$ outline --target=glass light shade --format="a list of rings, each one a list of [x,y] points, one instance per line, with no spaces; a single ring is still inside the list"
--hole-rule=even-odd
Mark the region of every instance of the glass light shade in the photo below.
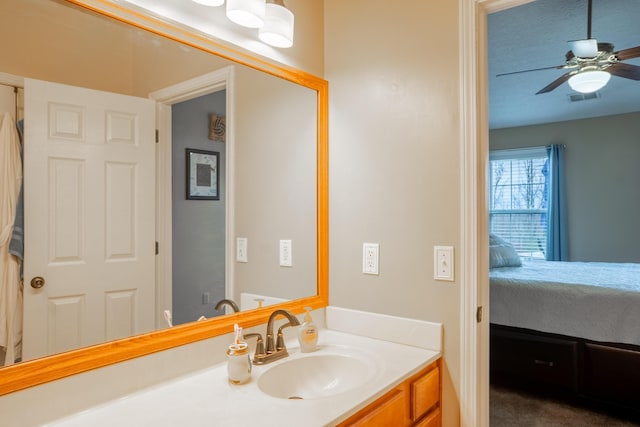
[[[192,0],[193,2],[207,6],[211,6],[215,7],[220,6],[223,4],[224,4],[224,0]]]
[[[259,37],[261,41],[272,46],[282,48],[288,48],[293,45],[294,23],[294,15],[290,10],[283,6],[273,3],[266,3],[265,23],[259,30]]]
[[[576,74],[569,78],[568,83],[573,90],[583,93],[589,93],[597,91],[606,85],[611,77],[610,73],[604,71],[594,70],[592,71],[586,71]]]
[[[592,58],[597,56],[598,52],[598,47],[596,39],[585,39],[583,40],[577,40],[570,42],[572,52],[576,56],[582,58]]]
[[[239,25],[250,28],[258,28],[264,25],[265,12],[266,8],[265,0],[227,0],[226,13],[227,17],[233,22]]]

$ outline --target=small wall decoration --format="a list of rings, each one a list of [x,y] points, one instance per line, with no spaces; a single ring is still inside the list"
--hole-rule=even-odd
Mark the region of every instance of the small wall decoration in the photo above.
[[[215,141],[225,142],[226,130],[226,117],[222,115],[218,115],[213,113],[209,115],[209,139]]]
[[[218,186],[219,178],[219,153],[217,152],[193,149],[186,148],[186,181],[187,187],[186,198],[190,200],[219,200],[219,190]]]

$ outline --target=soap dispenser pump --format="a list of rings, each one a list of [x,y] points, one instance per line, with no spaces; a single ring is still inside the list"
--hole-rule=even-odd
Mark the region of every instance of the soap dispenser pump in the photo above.
[[[316,326],[313,322],[310,312],[311,308],[309,307],[304,307],[307,312],[304,317],[304,321],[299,330],[299,336],[298,336],[301,352],[305,353],[315,351],[317,346],[318,335],[318,331]]]

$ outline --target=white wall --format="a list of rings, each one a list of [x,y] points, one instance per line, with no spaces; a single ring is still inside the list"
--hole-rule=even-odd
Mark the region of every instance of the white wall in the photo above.
[[[565,160],[569,250],[570,261],[640,262],[640,228],[637,221],[640,216],[640,199],[638,195],[640,148],[640,113],[626,114],[596,118],[552,123],[541,125],[490,130],[490,149],[516,148],[557,143],[566,145]]]
[[[325,78],[330,82],[330,304],[337,306],[438,322],[444,324],[443,404],[444,416],[443,425],[457,425],[459,421],[457,390],[460,382],[460,339],[459,282],[442,282],[433,280],[433,245],[460,245],[459,215],[460,185],[459,135],[458,18],[457,2],[441,1],[325,0]],[[380,276],[362,275],[362,242],[380,243]]]

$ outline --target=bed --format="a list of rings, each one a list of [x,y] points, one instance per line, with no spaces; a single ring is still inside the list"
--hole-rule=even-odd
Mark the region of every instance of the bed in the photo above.
[[[629,263],[561,262],[535,260],[522,260],[500,247],[501,254],[492,246],[490,281],[490,330],[491,336],[490,359],[490,375],[492,383],[542,392],[574,401],[617,411],[640,421],[640,264]]]
[[[492,323],[578,337],[596,341],[632,344],[640,346],[640,264],[629,263],[565,262],[534,260],[522,260],[522,266],[495,268],[490,271],[491,294],[490,314]]]

